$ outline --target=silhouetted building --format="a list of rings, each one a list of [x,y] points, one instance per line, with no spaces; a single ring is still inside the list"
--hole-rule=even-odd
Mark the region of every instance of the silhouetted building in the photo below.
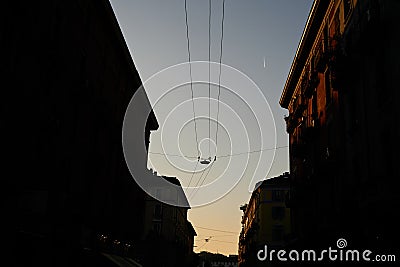
[[[100,250],[112,255],[130,256],[135,257],[136,244],[140,239],[144,228],[145,194],[134,182],[125,163],[121,141],[122,124],[126,108],[132,96],[142,83],[137,72],[109,1],[105,0],[38,1],[10,1],[2,5],[1,13],[2,73],[6,74],[3,83],[9,85],[3,93],[2,116],[1,123],[3,136],[8,143],[4,148],[10,163],[6,166],[7,179],[16,190],[17,202],[8,209],[15,214],[10,216],[16,234],[10,239],[14,247],[12,259],[19,266],[103,266],[95,251]],[[144,142],[148,148],[150,131],[159,128],[155,117],[152,112],[147,120]],[[147,154],[142,154],[143,162],[147,162]],[[145,96],[142,103],[149,103]]]
[[[195,266],[196,257],[193,251],[194,241],[194,236],[197,235],[192,225],[187,219],[187,214],[189,207],[185,207],[173,206],[162,202],[148,195],[146,201],[144,219],[144,228],[142,234],[143,245],[141,247],[145,256],[145,266],[166,266],[177,267],[182,266],[186,267]],[[157,194],[171,194],[163,197],[167,199],[175,199],[181,196],[180,192],[174,192],[172,188],[169,190],[158,190],[155,195],[157,197],[162,197]],[[162,176],[158,176],[154,173],[158,179],[164,179],[173,184],[178,186],[178,190],[184,192],[178,179],[174,177]]]
[[[238,265],[238,259],[237,255],[231,255],[227,256],[217,253],[212,253],[204,251],[198,253],[199,259],[199,263],[196,267],[237,267]]]
[[[274,266],[270,263],[262,262],[257,259],[257,252],[262,249],[267,245],[269,249],[273,249],[278,250],[284,248],[289,243],[291,234],[291,226],[290,209],[286,207],[286,196],[290,193],[289,174],[285,173],[280,176],[264,180],[257,183],[248,204],[239,207],[243,211],[242,222],[242,230],[239,237],[239,250],[238,259],[240,267],[253,266]]]
[[[400,76],[398,47],[400,47],[398,36],[400,29],[397,15],[400,8],[400,1],[351,0],[329,1],[321,1],[315,0],[313,5],[285,85],[280,101],[281,106],[289,110],[289,115],[285,118],[289,135],[291,186],[290,201],[295,233],[298,239],[298,244],[303,246],[332,244],[339,238],[345,238],[352,247],[362,246],[371,249],[382,247],[398,247],[399,227],[400,222],[396,212],[400,196],[396,180],[400,175],[397,166],[399,146],[397,140],[400,135],[398,119],[399,110],[395,103],[399,97],[398,87]]]

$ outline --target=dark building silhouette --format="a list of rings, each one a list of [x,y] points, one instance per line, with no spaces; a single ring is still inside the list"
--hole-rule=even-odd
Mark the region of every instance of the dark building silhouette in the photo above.
[[[141,247],[146,258],[146,263],[152,266],[161,266],[186,267],[195,266],[196,260],[196,256],[193,251],[194,241],[194,236],[197,235],[192,225],[187,219],[188,205],[184,207],[174,206],[160,201],[151,196],[147,195],[145,200],[146,202],[145,207],[144,220],[145,224],[142,233],[142,238],[143,242]],[[176,188],[170,188],[170,190],[158,190],[155,195],[157,197],[162,197],[158,194],[163,194],[166,199],[176,199],[184,194],[179,180],[175,177],[163,176],[159,176],[154,172],[155,177],[159,179],[163,179],[177,186],[177,190],[182,192],[173,191]],[[169,194],[169,196],[164,195]]]
[[[397,180],[400,175],[397,165],[399,146],[397,140],[400,135],[398,119],[399,110],[395,103],[399,97],[398,83],[400,78],[399,59],[399,23],[397,14],[400,9],[399,1],[348,0],[334,1],[321,1],[315,0],[313,5],[285,85],[280,101],[281,106],[289,110],[289,116],[285,118],[289,135],[290,151],[291,192],[289,201],[298,243],[309,247],[333,244],[339,238],[345,238],[352,247],[365,247],[372,250],[382,248],[398,248],[399,230],[400,221],[396,210],[400,195]]]
[[[127,266],[136,266],[143,261],[139,246],[145,225],[144,215],[147,196],[132,179],[124,159],[121,141],[122,124],[126,108],[132,96],[142,83],[137,72],[110,4],[107,0],[56,0],[52,1],[9,1],[3,4],[1,10],[1,71],[3,76],[1,115],[1,130],[4,143],[3,152],[7,159],[4,165],[5,188],[14,194],[6,195],[3,203],[6,208],[7,238],[12,262],[17,266],[111,266],[112,262],[124,261]],[[150,131],[158,128],[156,117],[152,112],[147,120],[144,142],[148,148]],[[143,162],[147,162],[147,154],[143,154]]]
[[[236,255],[231,255],[227,256],[217,253],[212,253],[204,251],[203,251],[199,253],[198,252],[199,262],[197,266],[198,267],[237,267],[238,265],[238,256]]]
[[[239,238],[238,267],[255,266],[277,266],[272,262],[267,262],[259,261],[256,256],[258,251],[267,245],[270,250],[277,250],[286,248],[290,241],[292,232],[291,225],[290,209],[286,205],[287,196],[290,191],[289,174],[285,173],[276,177],[266,179],[257,183],[248,203],[239,208],[243,211],[242,222],[242,228]]]

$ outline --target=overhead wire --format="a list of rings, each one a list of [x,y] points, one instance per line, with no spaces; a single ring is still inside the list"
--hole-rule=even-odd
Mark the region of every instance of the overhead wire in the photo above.
[[[212,237],[229,237],[236,236],[236,234],[229,234],[225,235],[212,235]],[[211,235],[199,235],[195,236],[195,238],[199,238],[202,239],[202,237],[208,237]]]
[[[150,154],[157,155],[169,156],[174,157],[190,158],[196,159],[199,157],[195,156],[188,156],[184,155],[172,154],[168,153],[156,152],[149,151],[148,153]]]
[[[189,36],[188,16],[187,7],[187,0],[184,1],[185,7],[185,15],[186,35],[187,43],[188,59],[189,65],[190,85],[191,93],[192,107],[193,113],[194,127],[196,142],[196,148],[199,158],[200,153],[198,145],[198,138],[197,127],[195,109],[194,99],[193,84],[192,72],[191,59],[190,45]]]
[[[219,229],[204,227],[202,226],[192,225],[196,228],[207,230],[218,232],[229,233],[235,234],[239,234],[238,232],[228,231]]]
[[[235,242],[223,240],[217,240],[213,238],[216,237],[225,237],[227,236],[232,238],[233,237],[237,238],[237,234],[231,234],[229,235],[207,235],[197,236],[194,238],[199,238],[199,240],[195,242],[200,242],[200,240],[204,240],[206,242],[212,241],[228,243],[237,243]]]
[[[250,151],[237,153],[232,154],[228,154],[216,156],[219,158],[221,158],[235,156],[247,154],[258,153],[258,152],[274,150],[290,147],[287,145],[283,146],[280,146],[272,148],[268,148]],[[184,155],[172,154],[157,152],[152,152],[150,151],[147,153],[151,154],[160,155],[177,157],[188,158],[192,158],[194,159],[198,157],[194,156],[188,156]]]
[[[212,241],[220,242],[227,243],[231,243],[235,244],[238,242],[225,241],[212,239]]]
[[[225,0],[223,0],[222,6],[222,10],[221,29],[221,33],[220,48],[219,67],[218,89],[217,106],[216,128],[216,138],[215,136],[216,143],[216,147],[218,147],[218,138],[219,118],[219,107],[221,88],[221,75],[222,71],[221,67],[223,51],[223,46],[224,28],[225,8]]]
[[[208,161],[204,160],[205,164],[209,164],[211,160],[211,99],[211,69],[210,65],[211,59],[211,21],[212,9],[211,0],[209,0],[209,6],[208,27],[208,154],[209,152]],[[199,187],[203,184],[211,169],[212,165],[211,165],[205,176],[204,175],[205,171],[203,171],[195,186],[196,187],[198,186],[199,180],[200,182],[203,176],[204,176],[203,180],[200,185]],[[192,191],[191,198],[196,194],[199,189],[199,188],[196,188],[197,190]],[[200,152],[198,152],[198,161],[200,162]],[[190,184],[193,177],[195,171],[193,171],[192,176],[189,183]],[[202,165],[204,161],[201,161]],[[197,162],[196,165],[195,170],[197,167]],[[186,0],[185,0],[185,4],[186,4]]]
[[[197,248],[198,250],[208,243],[208,242],[205,241],[201,246]]]
[[[207,173],[204,177],[203,180],[199,186],[197,187],[198,182],[195,186],[197,190],[194,190],[190,197],[192,199],[193,199],[195,195],[196,195],[199,190],[199,188],[203,185],[211,170],[215,161],[213,161],[210,166],[208,170],[207,169]],[[198,181],[199,182],[200,181],[202,177],[205,172],[204,170],[201,176]]]
[[[193,172],[192,173],[190,180],[187,187],[190,187],[191,182],[196,171],[199,161],[196,161],[196,164]]]
[[[209,138],[208,142],[209,158],[211,158],[211,117],[210,119],[211,114],[210,110],[211,110],[210,104],[211,92],[211,72],[210,68],[211,54],[211,9],[212,11],[211,4],[211,0],[209,0],[209,9],[208,28],[208,138]]]
[[[197,161],[189,182],[188,187],[190,186],[199,162],[200,162],[200,154],[197,127],[195,107],[194,99],[193,80],[192,76],[191,55],[190,49],[189,28],[188,19],[187,0],[185,0],[184,3],[186,32],[187,46],[188,57],[189,65],[190,85],[193,116],[197,155]],[[211,0],[209,0],[208,32],[208,107],[208,134],[209,142],[208,146],[209,152],[209,158],[211,162],[211,89],[211,26],[212,8]],[[223,0],[222,5],[221,33],[220,46],[219,68],[218,87],[217,110],[215,143],[218,148],[218,140],[219,120],[220,106],[221,82],[222,67],[223,45],[224,31],[225,9],[225,0]],[[227,157],[260,152],[262,151],[278,149],[284,147],[275,147],[277,148],[263,149],[233,154],[222,155],[217,157]],[[199,187],[203,185],[212,168],[214,162],[216,161],[217,155],[215,155],[214,160],[210,166],[205,176],[204,175],[205,171],[203,171],[195,186],[197,186],[202,177],[203,179]],[[148,153],[169,156],[173,156],[191,158],[196,158],[196,157],[161,153],[155,152],[150,152]],[[197,191],[193,191],[192,198],[198,191],[197,187]]]
[[[197,182],[194,187],[196,188],[199,182],[203,176],[206,171],[204,169],[201,174],[199,180],[198,178]],[[190,196],[189,198],[191,198]]]
[[[191,56],[190,47],[189,32],[188,19],[187,4],[187,0],[185,0],[185,19],[186,29],[187,47],[189,63],[190,84],[192,103],[193,114],[193,118],[195,126],[194,128],[196,139],[196,149],[199,155],[195,156],[188,156],[184,155],[170,154],[158,152],[148,152],[151,154],[179,157],[192,158],[196,158],[200,161],[200,153],[198,143],[198,137],[196,117],[194,101],[193,81],[192,77]],[[219,116],[220,111],[219,104],[220,100],[221,86],[222,62],[223,50],[224,28],[225,12],[225,0],[223,0],[222,5],[221,33],[220,46],[219,68],[218,91],[217,105],[216,134],[215,142],[217,147],[218,145]],[[211,0],[209,0],[209,30],[208,32],[209,36],[208,41],[209,69],[209,140],[210,138],[210,99],[211,95],[210,82],[210,72],[211,50]],[[254,153],[264,151],[285,148],[289,146],[283,146],[281,147],[269,148],[239,153],[233,154],[228,154],[219,156],[215,156],[214,161],[218,157],[227,157]],[[210,152],[210,141],[209,143],[209,154]],[[198,167],[196,165],[195,169]]]
[[[194,169],[191,176],[188,187],[189,187],[192,180],[196,171],[200,157],[199,144],[198,139],[197,126],[195,108],[194,100],[193,81],[192,75],[191,54],[190,49],[189,28],[188,19],[187,4],[187,0],[185,0],[184,3],[185,16],[186,34],[187,44],[188,58],[189,66],[190,86],[191,93],[192,107],[193,114],[194,128],[196,145],[197,155],[197,161]]]
[[[247,154],[257,153],[259,152],[271,150],[275,150],[285,148],[289,147],[288,146],[287,144],[286,146],[282,146],[273,148],[266,149],[254,150],[253,151],[237,153],[233,154],[229,154],[218,156],[220,158],[235,156]]]

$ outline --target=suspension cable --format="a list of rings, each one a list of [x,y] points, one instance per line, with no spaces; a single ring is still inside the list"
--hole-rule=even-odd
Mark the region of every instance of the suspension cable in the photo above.
[[[194,170],[192,173],[190,180],[187,186],[188,187],[190,187],[191,182],[196,171],[197,167],[199,163],[199,160],[197,160],[196,163]]]
[[[272,148],[267,148],[250,151],[237,153],[232,154],[228,154],[216,156],[219,158],[230,157],[248,154],[259,153],[259,152],[275,150],[286,148],[288,148],[288,145],[284,145],[286,146],[279,146]],[[166,156],[178,157],[189,158],[193,158],[193,159],[197,158],[196,156],[192,156],[173,154],[169,154],[158,152],[152,152],[150,151],[147,153],[152,154]]]
[[[211,157],[211,128],[211,117],[210,119],[211,114],[210,110],[211,86],[210,64],[211,58],[211,9],[212,11],[211,4],[211,0],[209,0],[209,9],[208,28],[208,139],[209,137],[208,143],[209,157]]]
[[[187,45],[188,57],[189,65],[190,85],[191,93],[192,107],[193,113],[194,127],[196,142],[196,148],[198,156],[200,155],[200,153],[198,143],[197,124],[196,120],[195,107],[194,101],[193,82],[192,75],[191,56],[190,50],[189,33],[188,19],[187,4],[187,0],[185,0],[185,17],[186,33]]]
[[[197,187],[197,183],[196,185],[196,186],[195,186],[197,190],[195,191],[193,191],[193,193],[190,198],[193,199],[195,195],[196,195],[199,190],[199,188],[203,185],[211,170],[215,161],[212,161],[212,162],[207,172],[199,186]],[[205,172],[204,170],[201,176],[198,181],[202,180],[201,179],[201,178]]]
[[[224,27],[225,7],[225,0],[223,0],[222,7],[222,11],[221,30],[221,34],[220,49],[219,68],[218,90],[217,106],[217,110],[216,129],[216,138],[215,136],[216,143],[216,147],[218,147],[218,139],[219,119],[219,104],[220,100],[221,84],[221,66],[223,51],[223,43],[224,31]]]

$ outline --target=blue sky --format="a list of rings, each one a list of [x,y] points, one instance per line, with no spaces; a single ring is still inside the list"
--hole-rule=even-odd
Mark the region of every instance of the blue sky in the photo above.
[[[279,99],[312,4],[312,0],[277,0],[273,1],[249,0],[225,0],[225,11],[223,51],[222,63],[234,68],[248,76],[259,88],[271,108],[276,127],[276,146],[280,147],[289,145],[283,118],[287,111],[279,107]],[[184,0],[112,0],[111,2],[136,66],[143,81],[166,68],[188,61],[184,5]],[[227,254],[237,254],[238,235],[231,235],[199,228],[197,226],[239,233],[241,213],[239,206],[247,202],[250,196],[249,187],[249,177],[244,177],[233,190],[217,201],[201,207],[192,208],[189,213],[189,217],[199,235],[195,242],[196,248]],[[209,2],[204,0],[187,0],[190,48],[192,60],[208,61],[208,22]],[[221,14],[222,0],[212,0],[211,35],[211,61],[219,62],[221,30]],[[287,148],[276,150],[275,157],[267,177],[257,177],[258,180],[279,175],[289,169]],[[178,177],[182,180],[187,180],[190,175],[178,172],[167,166],[160,155],[150,155],[152,164],[159,173]],[[150,151],[162,151],[158,141],[152,140]],[[204,237],[215,236],[214,241],[205,243]],[[155,113],[159,120],[164,117]],[[148,94],[151,95],[150,88],[146,88]],[[250,95],[256,90],[249,90]],[[198,131],[208,131],[202,128]],[[253,131],[247,127],[247,131]],[[190,90],[188,86],[184,89]]]

